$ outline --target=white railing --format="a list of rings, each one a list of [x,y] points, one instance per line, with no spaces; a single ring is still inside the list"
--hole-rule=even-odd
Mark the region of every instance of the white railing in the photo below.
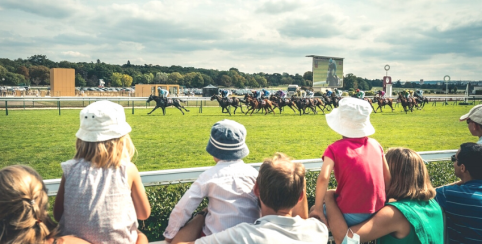
[[[202,167],[192,168],[176,169],[153,171],[140,172],[140,174],[142,181],[145,186],[173,184],[185,182],[192,182],[203,172],[211,167]],[[455,154],[458,150],[445,150],[443,151],[428,151],[418,152],[425,161],[428,162],[450,160],[451,155]],[[320,170],[323,162],[320,157],[319,159],[294,160],[294,162],[303,163],[306,170],[313,171]],[[43,180],[48,190],[48,196],[56,196],[60,183],[60,179],[51,179],[47,180]],[[248,165],[250,165],[257,169],[258,169],[262,163],[253,163]]]

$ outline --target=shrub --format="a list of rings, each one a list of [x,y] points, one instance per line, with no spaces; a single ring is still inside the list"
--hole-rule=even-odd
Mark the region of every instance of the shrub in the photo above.
[[[322,96],[322,92],[320,91],[318,91],[314,93],[314,96]]]
[[[354,92],[356,90],[353,88],[349,88],[348,91],[350,92]]]
[[[372,91],[366,91],[365,94],[367,96],[373,96],[376,94]]]
[[[342,95],[343,96],[348,96],[348,93],[347,92],[343,92]]]
[[[351,96],[355,95],[355,92],[354,91],[350,91],[349,90],[348,95]]]
[[[179,183],[181,184],[147,187],[146,189],[149,201],[151,205],[151,215],[146,221],[139,221],[139,229],[146,234],[150,241],[156,241],[165,239],[162,235],[167,226],[170,213],[182,196],[188,189],[192,183]],[[457,181],[457,177],[455,176],[452,162],[448,161],[441,162],[433,162],[426,164],[430,177],[433,186],[436,187],[448,184]],[[306,175],[307,197],[309,208],[315,203],[316,184],[319,171],[308,171]],[[332,173],[328,187],[330,189],[335,189],[337,184]],[[205,199],[195,212],[199,211],[207,206],[207,199]]]

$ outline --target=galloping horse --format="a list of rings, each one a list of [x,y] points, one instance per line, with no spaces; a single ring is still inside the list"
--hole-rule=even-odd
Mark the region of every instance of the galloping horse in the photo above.
[[[322,98],[325,104],[327,104],[324,106],[330,106],[332,110],[333,107],[336,107],[336,105],[333,100],[333,99],[329,97],[325,94],[322,94]]]
[[[426,103],[430,103],[429,102],[428,98],[423,96],[421,97],[415,95],[415,99],[418,105],[419,103],[420,107],[420,108],[424,108],[424,107]]]
[[[413,107],[416,106],[416,102],[415,99],[411,98],[408,99],[404,97],[400,92],[398,98],[401,101],[402,105],[403,108],[407,115],[407,113],[409,109],[412,113],[413,111]]]
[[[313,100],[312,99],[295,97],[296,96],[292,96],[291,99],[296,105],[299,111],[301,117],[301,111],[303,111],[303,114],[307,114],[306,112],[306,108],[310,108],[314,113],[315,114],[317,114],[316,107]]]
[[[281,97],[275,95],[271,95],[270,97],[270,101],[275,102],[278,106],[281,115],[282,109],[283,107],[287,106],[291,108],[292,109],[295,114],[297,112],[293,109],[295,108],[297,109],[296,105],[291,99],[287,98],[282,99]]]
[[[332,93],[331,98],[333,107],[337,108],[339,105],[340,98],[335,95],[335,93]]]
[[[187,112],[189,112],[189,110],[188,110],[181,105],[180,102],[185,102],[181,100],[174,98],[163,98],[158,96],[152,95],[150,95],[147,101],[148,102],[149,102],[153,100],[156,102],[156,105],[154,109],[150,112],[147,114],[150,114],[158,108],[160,107],[163,111],[163,115],[165,115],[165,108],[171,106],[173,106],[179,109],[182,113],[184,116],[184,112],[181,109],[181,108],[185,110]]]
[[[380,112],[382,112],[382,107],[386,106],[384,105],[389,105],[393,112],[394,110],[392,104],[393,106],[393,99],[389,98],[386,98],[382,99],[379,97],[374,97],[372,101],[374,102],[372,103],[378,103],[378,108],[376,110],[380,109]]]
[[[326,106],[328,104],[326,104],[321,100],[323,99],[317,98],[313,98],[313,105],[319,108],[323,113],[324,115],[325,113],[325,109],[329,111],[330,111],[330,108]]]
[[[251,113],[250,116],[251,116],[255,109],[264,109],[265,111],[265,116],[271,109],[271,113],[272,111],[274,115],[275,113],[275,112],[273,108],[273,102],[267,99],[262,100],[262,102],[259,102],[258,99],[254,98],[247,94],[246,94],[244,98],[245,100],[249,105],[247,112],[246,111],[245,116],[251,109]]]
[[[242,105],[239,99],[235,97],[229,99],[227,98],[224,99],[220,96],[215,94],[211,97],[211,101],[213,101],[215,99],[217,100],[219,104],[222,108],[222,113],[229,113],[229,115],[231,115],[229,107],[230,106],[236,107],[235,108],[233,113],[235,114],[236,111],[239,106],[241,108],[241,112],[244,113],[243,108],[242,110]],[[228,112],[224,112],[225,109]]]

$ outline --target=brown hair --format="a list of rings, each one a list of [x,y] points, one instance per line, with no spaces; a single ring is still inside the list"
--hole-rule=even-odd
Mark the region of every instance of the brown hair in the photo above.
[[[48,198],[46,189],[41,177],[37,172],[28,166],[18,165],[8,166],[0,170],[0,207],[0,243],[43,243],[49,238],[56,234],[56,225],[48,215],[47,209],[48,207]]]
[[[257,184],[259,188],[260,199],[264,204],[277,212],[279,209],[289,209],[295,206],[298,202],[299,198],[303,191],[305,182],[305,169],[303,165],[298,163],[293,163],[289,157],[282,153],[277,152],[272,159],[265,159],[259,170],[259,174],[257,178]]]
[[[95,166],[105,168],[114,167],[118,167],[121,163],[122,160],[126,160],[130,162],[136,150],[128,133],[122,137],[100,142],[87,142],[77,138],[76,145],[76,153],[73,159],[83,159],[90,162]]]
[[[407,199],[412,199],[416,200],[427,201],[434,198],[436,194],[436,192],[431,183],[427,169],[423,160],[415,151],[405,148],[392,148],[387,151],[386,157],[391,176],[391,181],[390,186],[387,190],[387,198],[394,198],[398,200]]]

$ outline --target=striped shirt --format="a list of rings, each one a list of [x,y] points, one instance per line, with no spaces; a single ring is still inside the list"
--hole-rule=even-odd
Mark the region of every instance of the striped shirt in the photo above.
[[[450,243],[482,243],[482,180],[473,180],[459,186],[457,185],[444,186],[436,189],[437,191],[436,199],[440,206],[444,209],[446,216],[446,225],[448,237]]]

